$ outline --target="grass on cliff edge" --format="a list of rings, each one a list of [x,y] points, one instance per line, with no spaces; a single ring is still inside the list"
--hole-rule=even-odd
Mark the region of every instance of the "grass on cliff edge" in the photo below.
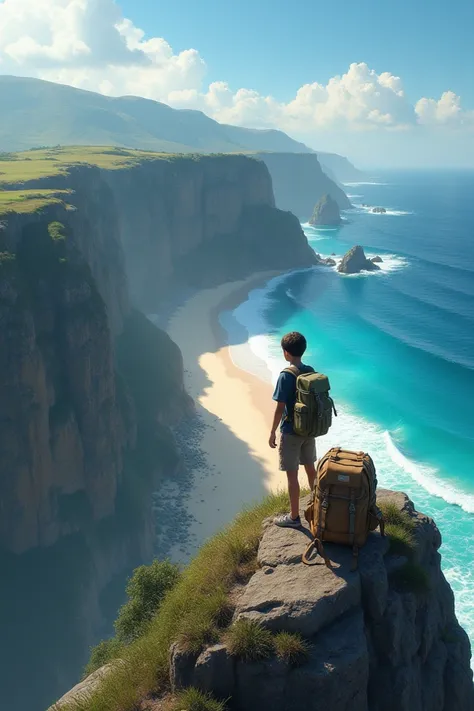
[[[7,214],[10,212],[21,213],[33,213],[43,208],[47,205],[57,203],[63,203],[63,198],[71,192],[64,190],[30,189],[32,190],[0,190],[0,215]]]
[[[219,638],[221,628],[230,622],[228,592],[241,574],[256,566],[256,554],[263,520],[267,517],[285,511],[288,506],[287,493],[269,495],[258,505],[239,514],[233,523],[206,543],[183,573],[181,579],[165,598],[156,616],[152,621],[145,634],[126,648],[121,656],[125,663],[117,665],[103,681],[98,690],[88,699],[72,705],[60,706],[62,711],[132,711],[140,699],[154,691],[166,690],[169,682],[169,647],[175,640],[195,651]]]
[[[44,148],[15,153],[0,153],[0,214],[11,212],[31,213],[41,209],[54,202],[61,202],[59,194],[69,191],[57,190],[17,189],[23,184],[48,178],[68,175],[71,167],[83,165],[96,167],[106,170],[114,170],[131,168],[147,161],[159,160],[172,161],[184,158],[188,160],[196,160],[207,157],[200,154],[161,153],[135,149],[119,148],[111,146],[68,146],[66,147]]]

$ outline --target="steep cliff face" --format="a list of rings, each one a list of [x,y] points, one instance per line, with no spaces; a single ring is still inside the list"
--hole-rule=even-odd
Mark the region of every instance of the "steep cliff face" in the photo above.
[[[174,286],[185,284],[202,287],[244,277],[261,269],[288,269],[307,266],[315,263],[314,255],[295,217],[275,209],[271,178],[265,165],[245,156],[223,156],[179,158],[143,164],[133,170],[109,172],[104,175],[114,194],[133,301],[143,310],[155,310],[159,299]]]
[[[312,214],[314,206],[323,195],[328,194],[336,201],[340,209],[347,209],[351,207],[350,202],[343,190],[323,172],[316,154],[280,153],[259,153],[255,155],[266,164],[271,174],[276,204],[279,209],[292,211],[302,222],[307,222]]]
[[[0,478],[0,545],[19,554],[31,547],[50,545],[59,537],[112,513],[121,467],[122,440],[133,439],[133,432],[126,434],[116,400],[112,343],[107,313],[89,269],[81,260],[67,234],[51,237],[47,226],[60,224],[46,221],[26,225],[21,230],[15,224],[17,241],[13,253],[13,236],[7,228],[3,232],[4,245],[13,256],[2,263],[0,310],[2,341],[0,360],[0,447],[2,464]]]
[[[92,165],[62,167],[58,174],[17,184],[21,191],[64,190],[64,200],[35,211],[3,212],[0,225],[0,562],[7,584],[1,587],[1,626],[17,639],[17,645],[0,644],[0,684],[3,702],[14,711],[40,711],[75,680],[91,645],[111,629],[105,610],[115,616],[127,574],[152,554],[151,491],[162,473],[172,472],[177,462],[169,425],[192,406],[183,388],[183,363],[178,347],[139,312],[131,308],[131,302],[155,310],[161,296],[176,283],[207,285],[263,269],[311,265],[316,260],[294,216],[275,210],[270,178],[264,165],[245,157],[136,159],[122,169],[106,171]],[[36,673],[30,685],[19,688],[18,670],[26,658]],[[47,169],[57,172],[61,152],[52,150]],[[22,618],[10,613],[21,599]],[[41,592],[35,587],[41,577]]]

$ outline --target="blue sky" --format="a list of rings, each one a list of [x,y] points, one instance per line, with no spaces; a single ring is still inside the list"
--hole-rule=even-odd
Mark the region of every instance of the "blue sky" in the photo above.
[[[270,93],[280,100],[288,100],[302,84],[314,81],[326,81],[332,76],[343,73],[352,62],[365,62],[378,72],[388,71],[402,77],[407,95],[414,102],[421,96],[436,96],[449,89],[462,96],[464,102],[474,108],[474,0],[400,0],[396,2],[384,0],[237,0],[170,0],[124,0],[120,3],[126,16],[130,17],[151,36],[163,36],[178,51],[191,47],[198,49],[208,64],[210,82],[224,78],[234,87],[246,86],[263,93]]]
[[[474,0],[400,0],[396,3],[385,0],[292,0],[80,0],[0,0],[0,73],[37,77],[115,96],[133,94],[167,103],[176,108],[198,109],[220,122],[258,128],[278,128],[318,150],[340,152],[364,166],[474,166]]]

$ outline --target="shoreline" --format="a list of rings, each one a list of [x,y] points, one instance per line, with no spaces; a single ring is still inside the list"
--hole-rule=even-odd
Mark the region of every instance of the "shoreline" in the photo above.
[[[221,312],[232,310],[245,300],[250,291],[263,285],[283,272],[261,272],[245,280],[230,282],[214,288],[203,290],[191,296],[169,319],[167,332],[182,350],[185,372],[185,385],[196,405],[196,414],[177,431],[177,441],[186,451],[185,464],[189,470],[184,473],[179,484],[170,488],[170,498],[182,498],[179,506],[181,518],[185,510],[187,531],[184,541],[175,539],[169,551],[171,559],[184,563],[206,539],[227,525],[242,509],[270,492],[286,487],[286,478],[278,469],[278,452],[269,448],[268,440],[274,408],[272,400],[271,374],[262,360],[261,367],[268,372],[268,382],[236,366],[232,361],[227,333],[219,321]]]

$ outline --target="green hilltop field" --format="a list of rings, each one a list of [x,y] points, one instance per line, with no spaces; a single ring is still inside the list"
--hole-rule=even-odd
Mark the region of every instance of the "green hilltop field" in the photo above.
[[[40,210],[52,203],[67,203],[68,190],[39,189],[35,187],[20,187],[31,182],[51,177],[67,175],[71,167],[81,165],[89,165],[108,170],[129,168],[148,160],[172,160],[180,157],[180,154],[160,153],[130,149],[116,148],[108,146],[70,146],[72,147],[48,148],[17,153],[0,154],[0,214],[5,214],[9,212],[30,213]]]

